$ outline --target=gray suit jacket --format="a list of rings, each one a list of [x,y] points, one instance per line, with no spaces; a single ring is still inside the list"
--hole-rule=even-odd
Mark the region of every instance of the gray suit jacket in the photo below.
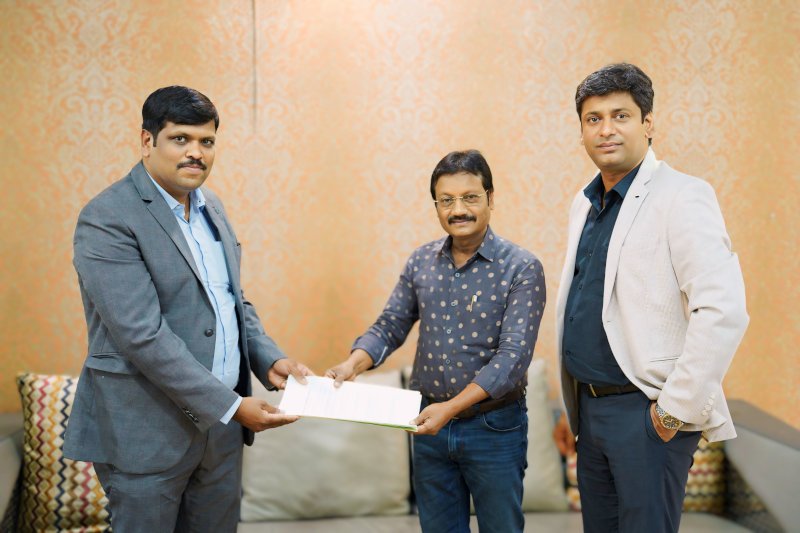
[[[214,311],[200,280],[195,262],[175,217],[139,162],[126,177],[110,186],[87,204],[79,216],[74,239],[74,263],[78,276],[88,329],[89,346],[65,436],[64,453],[68,458],[111,464],[128,473],[153,473],[174,466],[183,458],[193,436],[218,422],[238,397],[251,395],[250,370],[264,382],[270,366],[284,355],[263,329],[254,307],[244,297],[240,283],[241,248],[217,196],[205,188],[206,215],[222,241],[235,298],[242,356],[239,382],[234,392],[211,374],[216,334]],[[245,429],[245,444],[253,442],[253,433]]]

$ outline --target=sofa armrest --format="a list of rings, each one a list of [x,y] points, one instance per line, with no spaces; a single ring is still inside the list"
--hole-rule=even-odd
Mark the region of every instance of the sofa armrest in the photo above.
[[[727,458],[785,531],[791,531],[800,521],[800,509],[797,504],[798,477],[800,479],[800,431],[756,407],[742,400],[731,400],[729,403],[731,414],[736,425],[738,437],[725,443]]]
[[[22,443],[23,423],[22,414],[18,412],[0,414],[0,526],[7,524],[4,518],[8,514],[8,519],[13,519],[16,509],[9,507],[14,501],[14,496],[18,483],[18,479],[22,462]]]

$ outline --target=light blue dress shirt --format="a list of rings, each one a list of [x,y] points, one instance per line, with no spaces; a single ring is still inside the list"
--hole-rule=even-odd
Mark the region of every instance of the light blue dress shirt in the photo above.
[[[236,314],[235,300],[228,273],[222,242],[215,240],[214,232],[202,212],[205,208],[205,199],[201,190],[197,189],[190,194],[190,210],[188,222],[184,217],[184,206],[167,192],[150,176],[154,184],[174,214],[191,252],[205,289],[216,315],[215,344],[212,372],[222,383],[233,389],[238,382],[240,365],[239,332]],[[221,419],[226,425],[235,413],[242,401],[241,396]]]

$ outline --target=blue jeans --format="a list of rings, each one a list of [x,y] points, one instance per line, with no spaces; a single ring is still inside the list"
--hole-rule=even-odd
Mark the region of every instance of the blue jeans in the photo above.
[[[522,483],[526,467],[528,420],[524,398],[508,406],[467,419],[452,419],[435,436],[421,435],[413,438],[414,485],[422,531],[428,533],[469,532],[470,506],[470,494],[473,499],[479,527],[481,533],[500,532],[504,533],[523,532],[524,518],[521,506],[523,490]],[[428,404],[423,399],[423,408]]]

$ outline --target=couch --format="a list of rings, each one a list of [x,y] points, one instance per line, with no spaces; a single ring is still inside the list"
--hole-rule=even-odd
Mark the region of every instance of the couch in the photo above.
[[[255,446],[245,449],[241,533],[382,532],[420,532],[411,494],[410,436],[401,430],[328,420],[303,419],[296,423],[257,435]],[[800,514],[795,502],[800,472],[800,432],[742,401],[730,402],[740,437],[713,449],[714,462],[721,458],[720,468],[701,468],[694,475],[695,488],[689,491],[684,509],[704,509],[711,512],[683,512],[681,532],[800,531]],[[28,422],[23,428],[23,413],[0,413],[0,531],[58,530],[105,531],[107,515],[80,518],[78,510],[102,508],[103,496],[95,480],[87,479],[89,463],[75,464],[61,457],[49,466],[60,472],[60,483],[41,482],[47,468],[36,455],[41,448],[47,449],[49,457],[58,453],[59,437],[53,437],[59,418],[48,414],[47,423],[29,420],[35,416],[23,397],[23,406]],[[547,400],[544,364],[536,361],[529,372],[528,410],[530,420],[528,466],[525,489],[526,532],[581,532],[581,513],[569,510],[580,502],[569,500],[563,460],[559,457],[550,437],[554,414],[552,402]],[[404,375],[397,371],[371,373],[366,381],[401,387]],[[31,528],[24,507],[37,499],[37,516],[54,512],[54,526],[39,521]],[[75,382],[67,377],[60,385],[46,384],[65,403],[50,410],[68,414],[69,394],[60,392]],[[255,394],[278,404],[280,394],[257,388]],[[47,428],[46,442],[24,442],[35,438],[36,428]],[[47,394],[39,393],[34,404],[41,407]],[[72,468],[74,483],[63,472]],[[58,514],[59,505],[70,509]],[[478,530],[473,516],[473,532]]]

